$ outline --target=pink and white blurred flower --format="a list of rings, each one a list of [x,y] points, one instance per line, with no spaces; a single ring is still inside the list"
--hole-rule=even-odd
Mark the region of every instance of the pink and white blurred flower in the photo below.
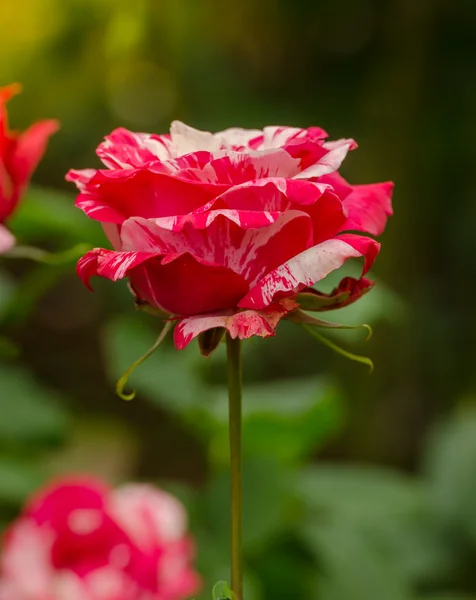
[[[100,481],[82,477],[60,481],[43,490],[28,503],[22,514],[6,533],[0,567],[0,600],[181,600],[195,593],[200,585],[199,576],[192,570],[193,544],[187,533],[187,520],[185,510],[175,497],[148,485],[129,484],[112,491]]]
[[[21,85],[13,84],[0,89],[0,254],[10,249],[15,243],[14,237],[4,225],[9,216],[13,213],[25,191],[31,177],[45,151],[49,137],[58,130],[59,125],[56,120],[45,120],[37,122],[25,131],[21,133],[9,130],[6,103],[14,95],[21,91]]]
[[[357,147],[353,140],[326,141],[327,134],[320,128],[267,127],[262,130],[229,129],[214,134],[197,130],[175,121],[168,135],[135,133],[122,129],[114,130],[96,150],[107,169],[70,171],[66,179],[75,182],[80,192],[75,204],[90,217],[102,223],[113,250],[97,248],[87,253],[78,263],[78,272],[87,286],[93,274],[115,280],[127,277],[139,304],[167,313],[177,319],[174,336],[177,349],[183,348],[194,338],[209,330],[228,331],[232,337],[272,336],[280,319],[297,309],[301,291],[323,300],[321,311],[339,307],[356,300],[373,285],[365,276],[380,249],[380,244],[363,233],[380,235],[391,212],[391,182],[353,186],[337,173],[348,151]],[[364,256],[363,275],[358,279],[346,279],[329,295],[322,295],[311,287],[349,259]]]

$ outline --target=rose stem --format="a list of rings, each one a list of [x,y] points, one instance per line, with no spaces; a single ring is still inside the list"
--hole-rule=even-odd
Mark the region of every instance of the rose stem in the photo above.
[[[242,413],[242,375],[241,342],[239,338],[233,339],[228,333],[226,337],[227,347],[227,360],[229,407],[229,428],[231,483],[231,588],[236,596],[237,600],[243,600],[242,591],[242,552],[241,548],[242,542],[242,483],[241,446]]]

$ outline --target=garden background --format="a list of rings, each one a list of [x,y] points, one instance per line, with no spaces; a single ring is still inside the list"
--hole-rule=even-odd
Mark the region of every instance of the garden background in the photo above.
[[[276,338],[245,343],[245,551],[247,600],[300,598],[324,600],[457,600],[476,598],[476,476],[475,315],[476,191],[473,166],[476,162],[476,4],[471,0],[332,0],[244,0],[232,3],[202,0],[5,0],[0,3],[0,85],[19,80],[25,91],[8,104],[12,127],[24,128],[37,118],[57,117],[62,124],[34,178],[34,184],[10,226],[21,242],[60,252],[81,242],[103,246],[102,229],[73,207],[75,192],[63,179],[68,169],[99,166],[94,147],[115,127],[164,132],[173,118],[212,131],[232,126],[259,127],[269,124],[324,127],[333,138],[354,137],[361,147],[347,158],[342,174],[353,183],[395,180],[394,214],[382,239],[383,247],[373,272],[378,286],[360,302],[335,314],[340,322],[373,324],[374,337],[366,343],[358,332],[335,334],[344,345],[375,360],[375,372],[344,359],[284,322]],[[99,474],[113,483],[132,479],[153,481],[172,489],[188,506],[207,598],[214,580],[228,577],[228,512],[225,356],[221,349],[208,361],[199,356],[196,346],[179,353],[168,343],[130,378],[139,395],[129,404],[114,396],[115,379],[153,342],[160,325],[153,317],[135,312],[126,286],[96,279],[91,295],[74,274],[74,263],[50,266],[3,260],[0,264],[0,520],[6,525],[29,493],[53,475],[80,470]]]

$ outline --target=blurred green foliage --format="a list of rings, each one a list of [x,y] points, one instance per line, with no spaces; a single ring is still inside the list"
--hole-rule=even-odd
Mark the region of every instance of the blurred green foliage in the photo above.
[[[475,212],[473,175],[475,114],[476,6],[469,0],[316,1],[248,0],[224,5],[216,0],[20,0],[0,2],[0,84],[21,81],[26,90],[9,104],[12,127],[24,127],[37,118],[56,117],[63,122],[11,227],[21,243],[64,252],[77,244],[104,245],[102,230],[73,207],[74,193],[62,179],[69,168],[95,167],[94,147],[114,126],[164,132],[173,117],[211,130],[237,125],[252,127],[275,123],[324,126],[334,138],[353,135],[362,146],[345,161],[344,174],[354,183],[390,179],[396,180],[395,208],[376,267],[378,285],[361,301],[332,315],[337,323],[372,323],[375,337],[365,345],[359,332],[332,332],[332,338],[357,353],[370,354],[376,365],[374,375],[332,353],[292,324],[283,323],[275,340],[252,340],[245,345],[246,392],[244,410],[246,599],[389,600],[468,600],[476,595],[476,419],[474,391],[474,288]],[[194,347],[177,353],[168,341],[129,381],[139,394],[135,402],[123,403],[112,394],[117,377],[152,344],[160,326],[152,317],[134,312],[126,286],[97,280],[93,296],[75,279],[73,258],[63,264],[43,265],[21,260],[0,262],[0,522],[5,526],[28,495],[50,476],[71,471],[91,471],[114,482],[135,478],[153,480],[177,493],[189,508],[208,599],[214,581],[228,578],[228,508],[226,398],[222,348],[207,362]]]

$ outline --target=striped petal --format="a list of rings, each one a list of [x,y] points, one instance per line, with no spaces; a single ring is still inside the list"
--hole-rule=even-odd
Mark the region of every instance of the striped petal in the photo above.
[[[148,163],[153,162],[158,160],[163,161],[172,158],[171,150],[172,146],[170,136],[166,135],[159,135],[143,133],[135,133],[123,128],[118,128],[105,138],[104,142],[99,145],[96,152],[106,166],[112,169],[135,168],[143,166]]]
[[[174,255],[188,253],[201,262],[226,267],[239,274],[252,285],[263,275],[312,245],[312,221],[306,213],[298,211],[288,211],[284,213],[276,213],[222,209],[176,217],[151,220],[134,218],[124,222],[121,232],[121,237],[124,250],[135,250]],[[167,255],[163,262],[168,262]]]
[[[364,256],[365,260],[363,274],[368,271],[379,250],[380,245],[372,239],[350,234],[346,234],[323,242],[295,256],[262,278],[248,293],[240,302],[238,306],[244,308],[262,309],[272,304],[275,299],[301,290],[312,285],[326,276],[332,271],[340,267],[347,259]]]
[[[250,310],[235,312],[229,311],[213,315],[197,315],[181,320],[176,326],[174,332],[174,340],[176,348],[180,350],[186,347],[191,341],[202,333],[211,329],[222,328],[228,331],[232,338],[247,339],[253,336],[267,337],[275,335],[275,331],[280,319],[296,307],[295,303],[289,301],[260,311]]]

